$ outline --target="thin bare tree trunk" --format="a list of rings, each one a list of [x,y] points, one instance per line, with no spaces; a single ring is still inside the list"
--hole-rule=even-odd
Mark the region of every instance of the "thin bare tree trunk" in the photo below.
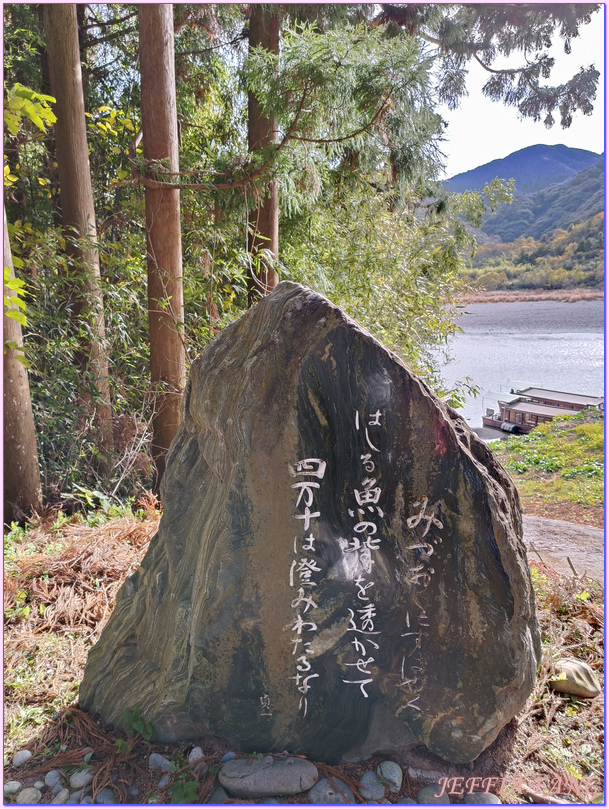
[[[278,258],[278,232],[279,216],[278,189],[276,183],[270,182],[260,190],[256,204],[250,216],[249,250],[254,258],[262,250],[267,250]],[[249,48],[262,47],[274,54],[279,54],[280,36],[280,19],[278,13],[269,11],[262,4],[250,4],[251,12],[249,28]],[[260,105],[254,94],[250,92],[248,98],[248,147],[250,151],[256,151],[278,142],[277,121],[275,117],[268,118],[263,113]],[[249,279],[249,301],[251,305],[271,291],[278,284],[278,276],[271,263],[263,256],[259,256],[259,261],[255,262],[254,276]]]
[[[42,497],[37,448],[27,369],[18,357],[22,352],[23,342],[21,325],[4,314],[4,336],[5,344],[3,373],[4,387],[4,518],[6,523],[39,510],[42,505]],[[14,279],[14,272],[5,210],[4,215],[4,266],[10,268],[10,277]],[[12,293],[5,286],[5,295]],[[7,343],[15,347],[6,348]]]
[[[165,469],[166,454],[181,422],[181,402],[186,373],[183,334],[183,300],[180,213],[180,195],[178,189],[145,189],[147,246],[148,294],[151,379],[154,384],[162,383],[163,391],[158,395],[153,425],[152,453],[156,468],[155,487],[157,491]],[[179,171],[178,127],[175,88],[173,12],[172,4],[140,4],[139,10],[142,127],[144,157],[146,161],[162,160],[165,167],[174,173]]]
[[[57,119],[55,126],[56,151],[61,195],[62,222],[66,236],[66,251],[70,258],[74,274],[73,313],[76,319],[88,321],[88,336],[81,344],[80,365],[89,370],[95,394],[94,399],[95,415],[101,459],[101,472],[108,470],[113,447],[112,413],[110,401],[108,361],[106,345],[102,287],[94,205],[88,149],[80,57],[76,8],[74,4],[43,4],[43,18],[52,93],[56,99],[54,109]],[[83,400],[88,400],[88,392],[83,392]]]

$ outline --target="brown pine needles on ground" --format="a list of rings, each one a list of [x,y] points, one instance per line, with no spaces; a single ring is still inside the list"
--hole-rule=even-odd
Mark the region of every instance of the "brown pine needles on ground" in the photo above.
[[[193,780],[193,769],[187,766],[181,748],[150,744],[139,736],[131,737],[78,710],[74,705],[88,650],[95,643],[112,609],[118,587],[138,566],[159,523],[159,514],[150,503],[146,520],[123,516],[95,528],[75,522],[55,527],[38,524],[10,542],[5,572],[5,745],[11,752],[27,744],[34,757],[19,770],[19,779],[56,768],[69,772],[82,764],[86,752],[92,752],[93,792],[110,785],[123,802],[130,801],[129,786],[137,784],[141,795],[156,793],[168,803],[170,786]],[[521,714],[512,723],[510,758],[501,795],[503,802],[560,802],[556,795],[587,804],[603,791],[603,695],[591,700],[577,700],[554,692],[548,686],[557,658],[573,656],[590,664],[602,681],[603,663],[603,588],[591,580],[560,576],[543,563],[531,562],[542,634],[543,656],[536,686]],[[158,790],[146,758],[155,750],[171,756],[178,766],[166,791]],[[215,787],[215,771],[225,750],[212,746],[205,748],[205,763],[213,770],[201,776],[196,792],[198,802],[206,802]],[[357,780],[373,761],[334,768],[320,762],[320,771],[329,778],[341,777],[356,793]],[[410,781],[406,772],[404,789],[413,794],[419,784]],[[300,802],[296,795],[285,802]]]

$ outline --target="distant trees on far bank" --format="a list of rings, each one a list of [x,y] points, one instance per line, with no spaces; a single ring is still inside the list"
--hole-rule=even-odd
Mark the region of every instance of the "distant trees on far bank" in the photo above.
[[[521,237],[512,242],[489,242],[480,245],[466,273],[466,279],[476,287],[488,290],[509,290],[542,288],[551,289],[602,288],[604,280],[604,214],[602,212],[580,223],[572,225],[566,229],[557,229],[550,236],[544,235],[540,241],[529,237]]]

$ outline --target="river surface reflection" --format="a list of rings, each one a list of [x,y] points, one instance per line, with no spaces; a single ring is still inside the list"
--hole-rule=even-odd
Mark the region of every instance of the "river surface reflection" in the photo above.
[[[567,392],[602,395],[604,388],[604,301],[597,300],[572,302],[543,301],[466,305],[458,322],[464,333],[455,336],[451,342],[452,361],[442,368],[443,378],[449,386],[468,375],[483,392],[477,398],[468,397],[461,413],[472,427],[480,427],[486,407],[496,409],[498,396],[511,390],[532,386]]]

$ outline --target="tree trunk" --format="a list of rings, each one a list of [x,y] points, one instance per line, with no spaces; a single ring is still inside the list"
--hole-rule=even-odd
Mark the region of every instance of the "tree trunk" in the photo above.
[[[15,344],[17,348],[5,348],[3,373],[4,389],[4,521],[8,523],[39,510],[42,505],[41,485],[35,432],[27,369],[18,358],[22,351],[23,342],[21,325],[4,314],[4,338],[6,342]],[[10,277],[14,279],[14,272],[6,216],[4,211],[4,266],[10,269]],[[5,288],[5,295],[11,295],[10,289]]]
[[[278,224],[279,220],[278,189],[275,182],[270,182],[260,190],[255,207],[250,216],[249,250],[255,260],[253,273],[249,280],[249,301],[251,305],[271,291],[278,284],[278,276],[271,263],[263,256],[255,257],[262,250],[267,250],[278,258]],[[280,33],[280,19],[278,13],[268,10],[261,4],[250,4],[251,13],[249,29],[249,48],[262,47],[274,54],[279,55]],[[278,142],[277,121],[275,117],[267,118],[263,113],[259,103],[254,94],[250,92],[248,98],[248,147],[250,152],[262,149],[270,144]]]
[[[180,214],[180,195],[178,189],[145,189],[147,246],[148,292],[151,377],[153,384],[161,385],[153,422],[152,453],[156,468],[155,487],[157,492],[165,469],[166,454],[181,422],[181,396],[185,381],[185,352],[183,338],[183,301]],[[178,132],[175,87],[174,43],[172,4],[140,4],[139,10],[142,130],[145,161],[162,160],[169,171],[179,172]]]
[[[66,248],[73,274],[73,314],[77,320],[86,320],[88,324],[88,337],[81,342],[79,364],[90,373],[94,394],[95,420],[98,432],[102,472],[107,471],[113,448],[112,415],[110,401],[108,361],[106,347],[102,287],[92,186],[89,160],[77,23],[76,6],[72,4],[46,4],[42,7],[52,95],[57,99],[54,108],[57,119],[55,126],[56,149],[61,195],[62,222],[66,236]],[[82,394],[85,402],[89,397],[88,391]]]

